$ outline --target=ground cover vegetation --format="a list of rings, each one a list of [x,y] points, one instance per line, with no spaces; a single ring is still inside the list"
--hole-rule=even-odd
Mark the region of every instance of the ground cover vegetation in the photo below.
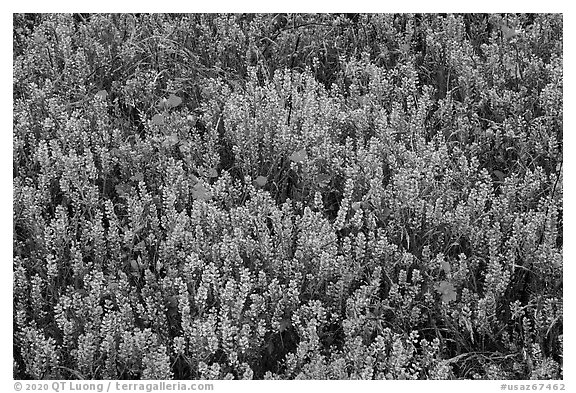
[[[334,378],[421,379],[562,379],[562,192],[563,29],[561,15],[295,14],[15,14],[13,20],[13,319],[14,377],[20,379],[321,379]]]

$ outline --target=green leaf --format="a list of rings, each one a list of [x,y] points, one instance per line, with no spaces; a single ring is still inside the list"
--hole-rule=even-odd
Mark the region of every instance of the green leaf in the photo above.
[[[131,260],[130,265],[131,263],[131,267],[134,271],[138,271],[139,269],[139,265],[137,261],[135,260]]]
[[[270,354],[271,355],[274,351],[274,344],[271,339],[267,344],[266,347],[268,354]]]
[[[281,320],[279,324],[280,326],[280,332],[282,332],[286,330],[290,327],[291,327],[291,321],[289,318],[285,318]]]
[[[317,178],[318,185],[323,188],[328,186],[330,183],[331,179],[330,175],[326,174],[319,174]]]
[[[124,197],[128,196],[131,191],[132,187],[129,185],[125,183],[122,183],[115,186],[115,189],[117,193],[120,197]]]
[[[207,176],[211,178],[213,178],[218,177],[218,173],[216,169],[214,168],[209,168],[207,171]]]
[[[503,24],[501,27],[502,32],[505,39],[508,40],[516,36],[518,33],[516,30],[509,27]]]
[[[177,144],[179,140],[177,135],[175,134],[171,134],[164,139],[163,144],[164,147],[169,148]]]
[[[152,119],[152,123],[156,125],[163,125],[164,123],[164,117],[160,114],[155,114]]]
[[[496,170],[492,173],[494,173],[494,176],[495,174],[501,183],[503,181],[505,176],[503,172],[499,170]]]
[[[168,99],[167,102],[167,107],[169,108],[173,108],[178,106],[182,103],[182,99],[179,97],[173,94],[171,94]]]
[[[267,183],[267,177],[263,176],[258,176],[255,180],[256,184],[262,187]]]
[[[119,158],[123,156],[122,151],[120,149],[116,148],[112,148],[110,151],[111,156]]]
[[[390,215],[392,211],[391,209],[385,206],[381,208],[381,219],[385,219],[390,216]]]
[[[141,172],[137,172],[135,175],[131,176],[130,180],[137,182],[143,181],[144,178],[142,173]]]
[[[107,99],[108,93],[106,90],[101,90],[97,92],[95,96],[101,98],[103,100]]]
[[[446,303],[448,303],[451,301],[456,301],[456,294],[455,287],[450,283],[446,281],[442,281],[436,285],[436,289],[441,295],[442,301]]]
[[[194,187],[192,191],[192,196],[193,194],[194,199],[201,200],[207,200],[211,198],[211,195],[202,183],[198,182]]]
[[[307,157],[305,148],[291,154],[289,158],[292,162],[299,163],[303,163],[306,159]]]
[[[449,262],[443,260],[441,263],[441,267],[444,271],[446,274],[450,273],[451,269]]]

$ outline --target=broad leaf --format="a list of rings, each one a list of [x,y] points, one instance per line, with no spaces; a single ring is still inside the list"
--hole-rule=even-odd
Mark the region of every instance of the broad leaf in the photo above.
[[[167,102],[168,109],[169,108],[173,108],[178,106],[182,103],[182,99],[179,97],[173,94],[171,94],[168,99]]]
[[[386,206],[383,206],[381,210],[381,218],[384,219],[385,219],[391,215],[392,210]]]
[[[282,332],[286,330],[292,326],[291,321],[289,318],[285,318],[281,320],[279,324],[280,326],[280,332]]]
[[[177,144],[179,140],[177,135],[176,134],[172,134],[164,138],[163,145],[164,147],[169,148]]]
[[[155,114],[152,119],[152,123],[156,125],[163,125],[164,123],[164,117],[160,114]]]
[[[139,265],[137,261],[135,260],[131,260],[130,265],[131,263],[131,267],[134,271],[138,271],[139,269]]]
[[[135,175],[131,176],[130,180],[137,182],[143,181],[144,180],[144,176],[143,176],[142,172],[137,172]]]
[[[101,90],[97,92],[95,96],[101,98],[103,100],[107,99],[108,93],[106,90]]]
[[[194,199],[201,200],[207,200],[211,198],[211,195],[202,183],[198,182],[194,187],[192,191],[192,195]]]
[[[492,173],[494,173],[494,176],[495,174],[501,183],[503,181],[505,176],[503,172],[499,170],[496,170]]]
[[[328,186],[330,184],[331,180],[331,176],[327,174],[319,174],[317,178],[318,185],[323,188]]]
[[[289,158],[292,162],[298,163],[302,163],[306,160],[307,154],[306,156],[306,151],[304,148],[300,150],[291,154]]]
[[[209,168],[206,173],[208,177],[213,178],[217,177],[218,175],[218,173],[216,169],[214,168]]]
[[[267,177],[263,176],[258,176],[255,180],[256,184],[262,187],[267,183]]]
[[[451,269],[450,263],[448,261],[444,261],[444,259],[441,263],[441,267],[443,271],[447,274],[450,273]]]
[[[506,40],[508,40],[516,36],[518,33],[516,30],[509,27],[505,25],[502,25],[501,28],[503,35]]]
[[[456,294],[455,287],[450,283],[446,281],[442,281],[436,285],[436,289],[441,295],[442,301],[446,303],[448,303],[451,301],[456,301]]]

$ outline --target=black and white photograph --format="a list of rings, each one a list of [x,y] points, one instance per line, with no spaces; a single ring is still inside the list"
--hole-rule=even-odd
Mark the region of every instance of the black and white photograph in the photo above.
[[[563,13],[62,13],[12,13],[12,377],[24,391],[31,381],[63,381],[61,391],[96,391],[90,381],[157,381],[156,390],[189,390],[184,384],[195,380],[199,390],[212,390],[205,381],[240,380],[491,380],[514,381],[489,391],[520,390],[524,380],[544,391],[563,390],[563,239]]]

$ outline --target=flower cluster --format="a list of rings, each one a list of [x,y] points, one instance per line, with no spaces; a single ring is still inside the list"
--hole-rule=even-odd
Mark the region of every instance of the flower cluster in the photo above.
[[[13,124],[14,378],[95,379],[451,379],[541,379],[562,377],[563,346],[562,15],[397,15],[329,14],[155,15],[14,14]]]

